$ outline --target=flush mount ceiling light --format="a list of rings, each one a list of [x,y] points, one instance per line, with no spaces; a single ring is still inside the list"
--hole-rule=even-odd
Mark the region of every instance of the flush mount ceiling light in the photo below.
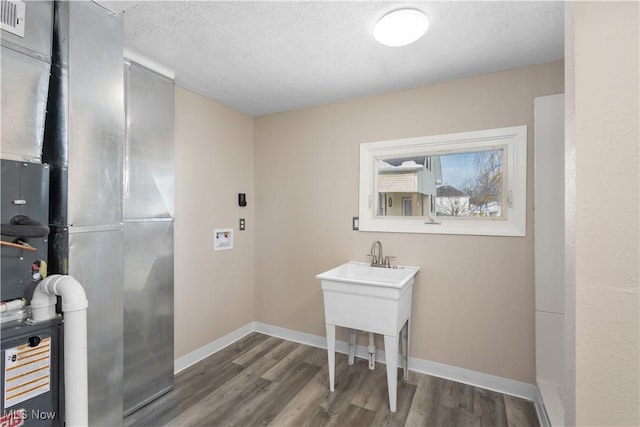
[[[426,15],[421,11],[414,9],[398,9],[387,14],[380,19],[376,24],[374,28],[374,37],[380,43],[387,46],[395,47],[404,46],[413,43],[425,34],[429,26],[429,21]]]

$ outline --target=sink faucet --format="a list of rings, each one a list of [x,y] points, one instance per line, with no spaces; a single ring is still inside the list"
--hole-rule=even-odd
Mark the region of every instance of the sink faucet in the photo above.
[[[396,269],[397,267],[396,265],[392,266],[391,264],[391,260],[395,256],[383,256],[383,250],[382,243],[376,239],[372,244],[370,252],[368,255],[372,257],[371,266],[373,267],[392,268]]]
[[[371,266],[376,267],[385,267],[385,264],[383,254],[383,249],[382,244],[379,240],[375,240],[372,245],[369,256],[372,256]]]

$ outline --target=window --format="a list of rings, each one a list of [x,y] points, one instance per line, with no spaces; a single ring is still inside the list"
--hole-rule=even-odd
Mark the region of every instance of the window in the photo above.
[[[507,199],[503,185],[504,169],[504,146],[481,151],[463,152],[434,156],[434,162],[440,165],[440,184],[436,189],[436,208],[434,214],[439,217],[466,217],[506,219],[506,211],[502,210],[503,202]]]
[[[524,236],[526,231],[526,126],[515,127],[360,144],[360,230],[453,234]]]

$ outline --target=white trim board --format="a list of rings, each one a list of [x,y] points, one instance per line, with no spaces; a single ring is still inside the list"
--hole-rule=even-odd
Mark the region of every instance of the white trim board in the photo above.
[[[195,350],[174,360],[174,375],[202,360],[212,355],[239,340],[249,334],[256,331],[254,321],[234,331]]]
[[[409,369],[418,372],[518,397],[532,401],[535,405],[537,414],[542,427],[550,426],[539,391],[535,385],[479,372],[422,359],[409,357]],[[290,341],[321,348],[326,349],[326,337],[305,333],[260,322],[252,322],[240,328],[175,360],[174,369],[175,374],[232,344],[252,332],[256,332]],[[368,350],[366,346],[357,345],[355,355],[360,358],[368,359]],[[348,347],[346,341],[336,340],[336,351],[346,355]],[[376,349],[376,362],[385,363],[384,351]]]
[[[537,386],[540,396],[540,400],[543,404],[545,414],[549,423],[545,426],[541,423],[542,427],[555,426],[563,426],[565,423],[565,415],[563,403],[560,393],[559,385],[549,381],[538,379]]]

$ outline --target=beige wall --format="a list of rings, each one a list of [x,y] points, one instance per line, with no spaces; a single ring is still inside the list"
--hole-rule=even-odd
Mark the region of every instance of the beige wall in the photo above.
[[[176,207],[175,238],[175,358],[180,357],[254,320],[254,258],[254,182],[253,125],[252,118],[176,86],[175,97]],[[235,242],[233,250],[213,252],[213,228],[234,228]],[[247,193],[248,207],[238,207],[237,194],[241,192]],[[237,226],[239,217],[247,218],[247,231],[239,232]]]
[[[569,118],[574,120],[574,134],[570,140],[575,150],[575,171],[569,170],[575,179],[575,288],[571,286],[569,298],[574,300],[575,328],[569,336],[568,347],[575,346],[575,354],[567,365],[570,373],[575,369],[575,390],[569,390],[569,399],[575,391],[575,402],[569,401],[568,424],[640,426],[640,326],[639,261],[640,145],[639,122],[640,118],[639,15],[639,2],[612,3],[575,2],[572,6],[571,26],[568,38],[573,51],[567,58],[567,74],[572,76],[575,87],[568,92],[574,105]]]
[[[397,256],[398,263],[422,267],[414,291],[411,356],[527,382],[534,383],[534,290],[532,200],[533,130],[533,97],[563,92],[563,61],[433,85],[397,93],[260,117],[254,120],[256,231],[255,264],[255,320],[312,334],[324,335],[322,294],[315,275],[347,260],[365,260],[373,239],[381,239],[386,254]],[[355,232],[351,230],[351,218],[358,215],[359,144],[365,142],[511,126],[529,125],[527,238]]]

